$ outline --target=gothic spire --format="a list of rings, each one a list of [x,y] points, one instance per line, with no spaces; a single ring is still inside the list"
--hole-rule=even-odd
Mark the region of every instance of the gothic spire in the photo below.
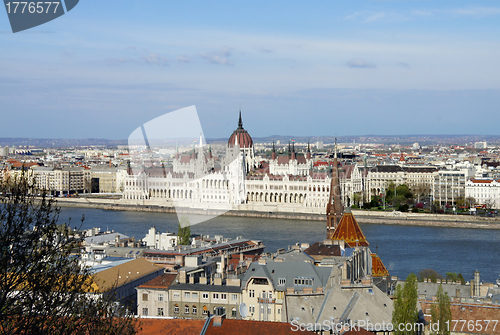
[[[330,193],[329,200],[327,206],[327,238],[331,239],[338,225],[344,209],[341,202],[341,198],[340,193],[341,191],[340,186],[338,166],[337,153],[337,140],[335,137],[335,152],[331,177]]]
[[[241,114],[241,108],[240,106],[239,114],[238,129],[243,129],[243,126]]]

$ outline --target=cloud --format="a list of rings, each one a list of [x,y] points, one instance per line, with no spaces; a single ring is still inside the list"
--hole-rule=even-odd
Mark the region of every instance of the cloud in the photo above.
[[[464,8],[460,8],[452,10],[451,13],[456,15],[465,16],[471,16],[479,18],[482,17],[491,16],[495,16],[500,14],[500,8],[494,7],[478,7],[474,7]]]
[[[203,53],[202,52],[201,57],[205,59],[210,63],[212,64],[223,65],[230,65],[230,66],[234,65],[233,61],[229,58],[231,55],[230,48],[226,46],[223,46],[220,52],[215,52]]]
[[[188,57],[188,56],[184,54],[177,57],[177,62],[185,64],[191,63],[194,61]]]
[[[104,63],[111,66],[123,64],[139,64],[161,66],[166,66],[170,63],[167,57],[161,56],[155,53],[151,53],[144,50],[145,54],[139,57],[121,57],[109,58],[104,61]],[[134,47],[128,47],[134,50],[138,50]]]
[[[150,54],[141,57],[142,62],[149,65],[166,66],[168,65],[168,58],[166,57],[164,57],[154,53],[148,53]]]
[[[346,63],[346,66],[350,68],[375,68],[377,67],[374,63],[366,61],[367,60],[358,59],[354,59],[356,60],[351,60]]]
[[[469,6],[471,7],[448,9],[434,9],[430,10],[414,9],[402,12],[389,11],[391,12],[383,11],[364,11],[356,12],[345,17],[345,19],[364,23],[383,22],[402,22],[419,19],[434,18],[451,17],[472,17],[479,18],[500,15],[500,7],[491,7]]]
[[[260,46],[261,47],[257,47],[256,50],[263,53],[273,53],[274,51],[274,50]]]
[[[345,19],[355,21],[359,21],[364,23],[381,22],[379,21],[390,22],[402,22],[407,21],[411,18],[406,14],[401,14],[403,13],[380,11],[376,12],[370,11],[364,11],[360,12],[356,12],[352,14],[345,17]]]
[[[396,65],[407,68],[410,68],[410,65],[407,63],[403,62],[400,62]]]

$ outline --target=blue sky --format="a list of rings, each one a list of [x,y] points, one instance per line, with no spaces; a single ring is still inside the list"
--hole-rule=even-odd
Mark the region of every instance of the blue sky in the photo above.
[[[141,124],[170,111],[192,105],[196,105],[206,137],[228,137],[237,125],[238,107],[242,106],[244,126],[252,136],[287,135],[314,136],[328,135],[465,134],[500,135],[500,26],[500,4],[496,1],[273,1],[174,1],[107,0],[103,1],[81,1],[72,11],[53,21],[24,32],[12,34],[6,12],[0,10],[0,137],[73,138],[97,138],[124,139]]]

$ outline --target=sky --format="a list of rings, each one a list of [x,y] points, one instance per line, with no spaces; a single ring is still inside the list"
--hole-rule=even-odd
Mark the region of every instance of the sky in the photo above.
[[[244,127],[254,137],[278,135],[310,136],[448,134],[500,135],[500,3],[496,1],[258,1],[159,1],[121,0],[89,1],[82,0],[73,10],[50,22],[23,32],[12,34],[6,11],[0,10],[0,137],[125,139],[142,124],[177,109],[195,105],[206,138],[227,138],[237,126],[238,112],[241,105]]]

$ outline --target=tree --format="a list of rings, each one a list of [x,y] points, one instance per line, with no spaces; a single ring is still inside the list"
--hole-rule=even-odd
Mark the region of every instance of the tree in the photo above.
[[[420,281],[422,281],[425,279],[431,279],[431,282],[436,283],[437,281],[437,279],[444,279],[443,276],[436,271],[432,269],[422,269],[418,274]]]
[[[189,245],[190,243],[191,232],[190,228],[190,224],[189,220],[186,216],[182,216],[180,221],[178,225],[178,244],[181,245]]]
[[[459,273],[458,276],[458,280],[460,281],[461,285],[465,285],[466,283],[465,279],[461,273]]]
[[[445,272],[447,282],[449,280],[453,282],[458,282],[459,280],[457,273],[451,272],[447,272],[446,274]]]
[[[378,195],[374,195],[374,197],[373,195],[370,203],[371,207],[378,207],[379,205],[379,203],[380,199]]]
[[[423,183],[420,183],[418,184],[412,188],[413,192],[417,195],[417,202],[420,202],[420,196],[424,197],[425,196],[429,195],[431,193],[431,189],[430,186]]]
[[[359,204],[362,199],[362,197],[361,193],[354,193],[352,198],[354,205],[355,205],[359,207]]]
[[[466,201],[466,206],[468,206],[470,208],[475,206],[476,202],[476,201],[474,197],[468,197],[464,200]]]
[[[406,184],[402,184],[397,187],[396,190],[397,195],[401,195],[405,197],[407,199],[409,199],[413,197],[413,195],[409,188]]]
[[[135,322],[131,316],[126,316],[124,310],[116,307],[111,292],[99,292],[95,290],[91,269],[80,265],[79,258],[79,246],[81,239],[72,236],[68,224],[58,225],[60,210],[53,199],[47,198],[45,192],[36,188],[32,181],[22,175],[13,179],[9,179],[0,184],[0,194],[4,194],[0,200],[0,334],[135,334]],[[37,199],[35,195],[40,193],[41,197]]]
[[[448,293],[443,291],[442,285],[439,285],[436,296],[437,299],[435,303],[432,304],[431,309],[431,313],[432,323],[438,325],[431,327],[431,330],[438,330],[435,332],[431,332],[431,334],[440,335],[449,335],[450,331],[449,327],[451,320],[451,315],[450,298],[448,295]]]
[[[410,324],[413,326],[419,322],[419,316],[417,306],[418,301],[417,280],[415,274],[411,273],[406,279],[403,287],[400,285],[397,286],[394,298],[394,309],[392,317],[392,322],[396,335],[407,335],[414,334],[415,331],[399,330],[399,325],[401,324],[405,325]]]

